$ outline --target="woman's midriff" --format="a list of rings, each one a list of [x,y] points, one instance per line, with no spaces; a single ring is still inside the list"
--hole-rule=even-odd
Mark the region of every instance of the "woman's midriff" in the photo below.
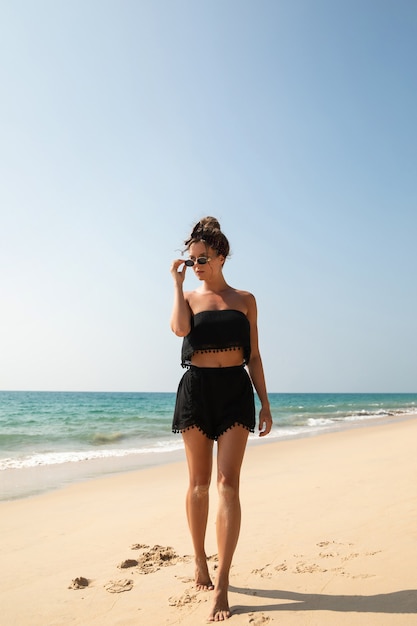
[[[232,367],[242,365],[244,361],[243,348],[234,348],[220,351],[206,352],[208,351],[196,351],[191,358],[191,364],[197,367],[213,368]]]

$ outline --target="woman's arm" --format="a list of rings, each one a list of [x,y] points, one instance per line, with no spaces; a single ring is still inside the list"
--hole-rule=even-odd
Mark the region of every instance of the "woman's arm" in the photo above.
[[[171,329],[177,336],[184,337],[191,331],[191,310],[186,297],[183,291],[183,285],[185,277],[186,267],[183,259],[176,259],[171,266],[171,274],[173,277],[175,286],[174,289],[174,301],[170,324]],[[182,271],[177,271],[181,264],[183,264]]]
[[[257,322],[257,311],[256,300],[252,294],[248,294],[248,307],[247,316],[250,323],[251,341],[251,355],[248,367],[249,373],[258,396],[261,403],[261,408],[259,418],[259,426],[260,436],[264,436],[268,434],[272,427],[272,419],[266,386],[262,360],[259,350]]]

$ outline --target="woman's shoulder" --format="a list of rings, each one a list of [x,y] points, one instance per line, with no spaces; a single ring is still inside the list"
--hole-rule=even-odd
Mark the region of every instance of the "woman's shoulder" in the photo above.
[[[250,298],[250,299],[254,298],[254,295],[250,292],[246,290],[236,289],[233,290],[239,295],[246,298]]]
[[[256,302],[255,297],[251,292],[245,290],[235,289],[236,294],[238,297],[243,299],[248,306]]]
[[[184,291],[184,298],[187,302],[189,305],[195,298],[197,294],[197,298],[198,296],[198,295],[195,290],[191,291]]]
[[[256,320],[257,316],[257,306],[255,296],[251,292],[244,290],[235,290],[239,300],[242,304],[241,308],[245,313],[250,322]]]
[[[251,317],[251,315],[256,309],[256,301],[254,295],[250,292],[246,290],[239,289],[233,288],[231,296],[229,302],[230,308],[239,310],[243,312],[247,317]]]

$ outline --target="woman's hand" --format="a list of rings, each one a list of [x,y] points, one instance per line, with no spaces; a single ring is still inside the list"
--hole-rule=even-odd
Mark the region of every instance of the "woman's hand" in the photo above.
[[[271,431],[272,425],[272,418],[271,413],[269,407],[261,408],[259,416],[259,432],[260,430],[259,436],[262,437],[266,435]]]
[[[171,329],[177,336],[184,337],[190,332],[191,324],[191,310],[187,300],[187,294],[184,294],[183,290],[183,286],[186,270],[186,266],[183,259],[177,259],[172,262],[170,271],[175,283],[174,294],[174,303],[171,318]],[[184,266],[179,270],[179,269],[182,264]]]
[[[172,263],[170,270],[172,276],[176,285],[181,287],[184,283],[186,271],[187,267],[184,262],[184,259],[175,259]],[[179,272],[179,266],[183,265],[182,269]]]

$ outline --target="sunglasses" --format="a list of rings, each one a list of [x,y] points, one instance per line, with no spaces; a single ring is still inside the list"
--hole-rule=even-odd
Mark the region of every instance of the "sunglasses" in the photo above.
[[[199,265],[205,265],[210,259],[210,257],[200,256],[202,257],[198,257],[195,261],[191,259],[188,259],[184,261],[185,265],[189,267],[193,267],[196,262]]]

